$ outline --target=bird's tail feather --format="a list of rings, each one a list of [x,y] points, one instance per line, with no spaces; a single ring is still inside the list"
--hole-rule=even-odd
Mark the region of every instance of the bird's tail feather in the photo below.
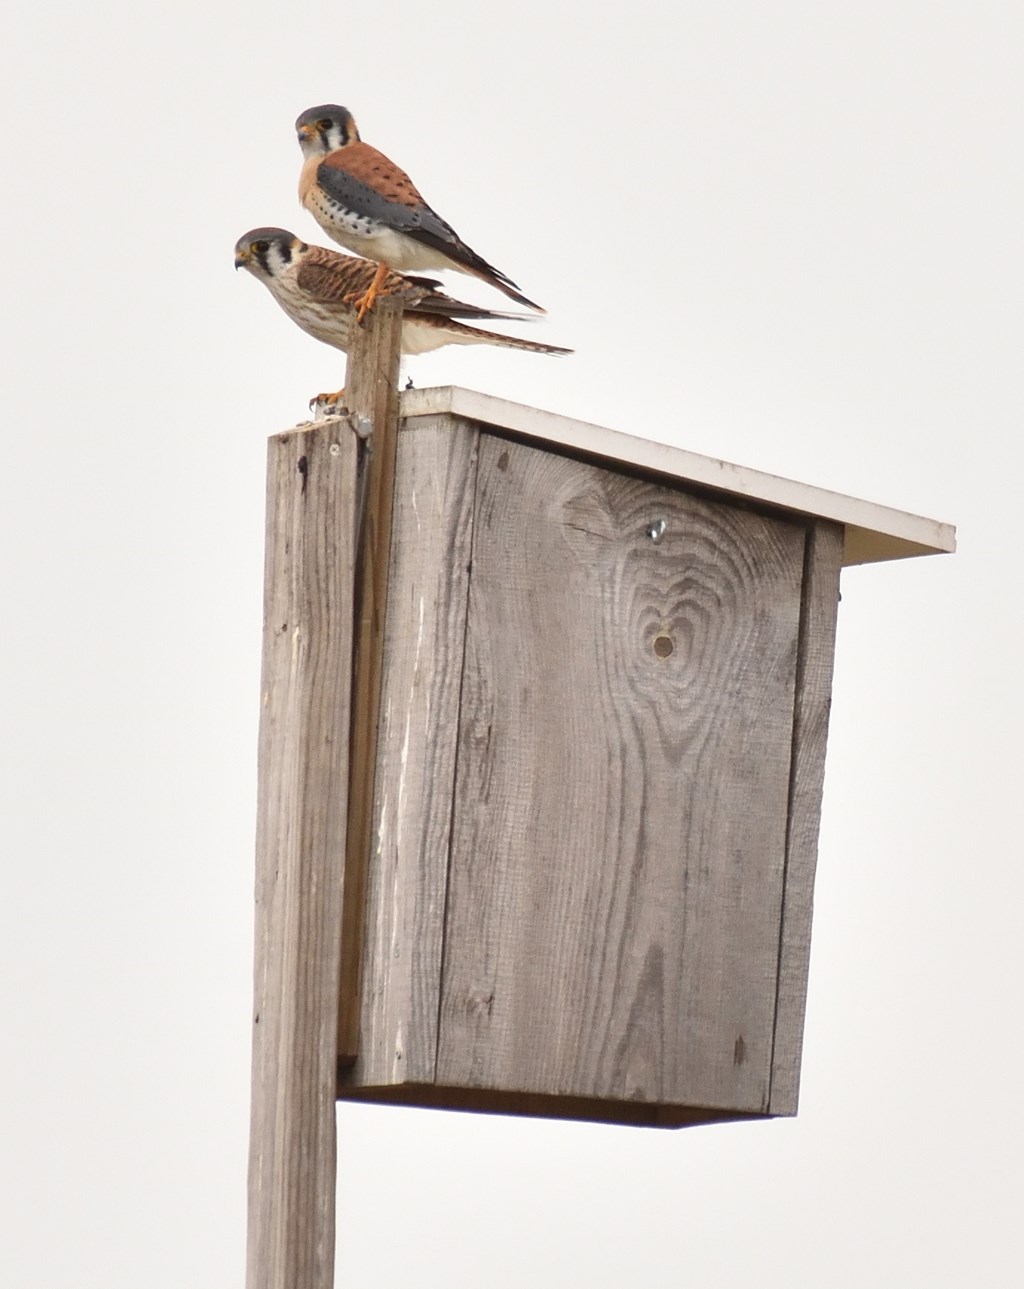
[[[504,274],[483,262],[483,269],[472,266],[464,266],[462,270],[479,278],[495,288],[516,302],[540,314],[547,313],[544,308],[521,293],[510,280],[506,278]]]
[[[450,335],[450,342],[467,344],[484,343],[526,351],[558,356],[574,353],[572,349],[511,336],[471,326],[449,319],[444,322],[445,331]]]
[[[479,320],[503,320],[535,322],[539,319],[536,313],[497,310],[452,299],[439,294],[430,296],[414,304],[406,305],[404,311],[409,313],[447,318],[463,318]]]

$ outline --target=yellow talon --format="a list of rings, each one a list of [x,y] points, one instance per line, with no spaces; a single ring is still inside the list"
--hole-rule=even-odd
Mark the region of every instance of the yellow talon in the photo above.
[[[311,398],[308,405],[312,412],[317,405],[327,405],[340,403],[344,400],[345,388],[343,387],[339,390],[332,393],[323,392],[316,395]]]
[[[366,315],[372,308],[390,271],[386,263],[379,263],[373,278],[367,290],[361,295],[354,293],[345,297],[347,303],[352,303],[357,310],[357,325],[361,325]]]

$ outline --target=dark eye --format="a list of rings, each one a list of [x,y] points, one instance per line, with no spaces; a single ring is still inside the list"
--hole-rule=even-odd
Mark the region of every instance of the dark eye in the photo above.
[[[317,123],[319,128],[324,131],[328,131],[334,124],[331,119],[326,118],[318,121]]]
[[[252,248],[257,255],[264,255],[269,249],[269,243],[264,240],[260,240],[253,243]]]

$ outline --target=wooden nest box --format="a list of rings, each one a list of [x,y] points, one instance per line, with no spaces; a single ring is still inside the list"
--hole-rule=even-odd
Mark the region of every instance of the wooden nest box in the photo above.
[[[934,525],[661,446],[450,387],[406,394],[399,435],[356,1058],[341,1074],[340,1097],[664,1125],[796,1113],[816,852],[841,564],[918,553],[944,540]]]
[[[953,549],[951,527],[457,388],[413,390],[401,396],[387,565],[385,613],[369,626],[379,633],[379,707],[355,694],[354,765],[342,944],[339,1098],[665,1126],[796,1113],[818,829],[841,566]],[[336,478],[356,451],[343,423],[329,421],[273,440],[261,827],[277,858],[264,901],[280,879],[279,771],[310,796],[299,842],[340,875],[346,825],[343,771],[348,713],[324,712],[323,677],[342,678],[329,702],[347,701],[346,589],[336,567],[353,555],[313,548],[352,517]],[[295,931],[295,973],[331,938],[335,906],[323,911],[323,933]],[[363,814],[362,841],[353,842],[352,812]],[[322,692],[298,702],[319,672]],[[329,950],[323,988],[338,977]],[[303,541],[309,568],[293,571]]]

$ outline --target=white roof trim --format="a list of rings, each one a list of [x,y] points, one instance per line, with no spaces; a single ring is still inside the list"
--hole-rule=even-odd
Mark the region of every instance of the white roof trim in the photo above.
[[[693,483],[705,488],[763,503],[786,511],[832,520],[845,525],[844,566],[955,551],[954,526],[641,438],[458,387],[448,386],[402,391],[400,408],[403,419],[449,414],[573,450],[603,461],[625,465],[666,478]]]

